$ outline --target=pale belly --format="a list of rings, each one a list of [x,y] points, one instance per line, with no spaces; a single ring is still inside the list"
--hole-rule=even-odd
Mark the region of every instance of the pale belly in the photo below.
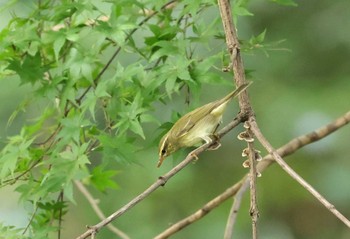
[[[198,121],[194,127],[190,129],[188,133],[184,135],[180,141],[181,143],[180,147],[189,147],[194,146],[203,142],[205,137],[206,138],[213,134],[217,127],[221,122],[222,117],[219,117],[211,115],[207,115],[206,117],[199,121]]]

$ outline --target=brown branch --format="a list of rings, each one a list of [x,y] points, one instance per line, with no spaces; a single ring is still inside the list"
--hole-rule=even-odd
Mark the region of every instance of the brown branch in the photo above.
[[[97,215],[101,220],[104,220],[106,217],[98,205],[98,200],[94,198],[84,185],[80,182],[81,181],[76,180],[74,182],[78,189],[85,197],[88,201],[93,209]],[[110,230],[119,237],[123,239],[129,239],[129,237],[123,232],[121,230],[110,224],[108,224],[107,227]]]
[[[215,141],[209,144],[205,144],[201,146],[189,153],[185,159],[167,173],[164,175],[159,177],[157,181],[156,181],[151,185],[143,192],[130,201],[125,205],[115,212],[103,220],[99,223],[93,226],[89,226],[86,232],[77,237],[77,239],[82,239],[95,234],[102,228],[122,215],[143,200],[148,196],[154,191],[160,187],[165,185],[167,181],[175,175],[186,166],[195,159],[195,155],[197,156],[216,143]],[[235,127],[246,119],[246,115],[239,113],[237,117],[225,127],[217,133],[218,138],[222,137]]]
[[[155,239],[164,239],[169,237],[175,233],[181,230],[185,227],[195,222],[200,219],[206,215],[213,209],[218,206],[224,201],[230,198],[237,193],[237,192],[241,187],[243,183],[244,179],[243,179],[231,187],[227,189],[221,194],[210,201],[197,211],[191,215],[183,219],[170,227],[154,238]]]
[[[236,31],[235,25],[232,19],[233,19],[229,0],[218,0],[218,4],[225,34],[227,47],[231,58],[231,62],[234,74],[234,81],[238,87],[246,82],[244,68],[243,63],[240,52],[240,46]],[[242,112],[251,115],[255,115],[250,104],[248,96],[247,91],[243,91],[238,97],[239,101],[239,105]]]
[[[237,86],[239,86],[245,83],[245,73],[242,58],[240,52],[240,48],[239,41],[237,36],[235,24],[234,24],[231,10],[231,6],[229,0],[218,0],[218,3],[221,17],[225,34],[227,47],[231,58],[231,62],[234,74],[234,80]],[[255,158],[255,152],[253,142],[247,141],[248,145],[250,168],[250,192],[251,198],[250,213],[252,221],[252,233],[253,239],[257,239],[257,222],[259,213],[258,211],[256,195],[256,178],[257,172]],[[243,91],[239,96],[239,104],[241,112],[246,113],[250,118],[254,118],[254,112],[251,106],[248,95],[247,91]],[[248,128],[247,133],[249,138],[253,139],[252,132]]]
[[[257,138],[265,148],[273,157],[277,163],[281,166],[281,168],[285,171],[295,180],[300,184],[308,191],[317,199],[331,212],[346,225],[350,228],[350,221],[342,214],[328,201],[308,183],[289,166],[276,151],[266,139],[261,132],[256,122],[252,117],[249,122],[250,122],[251,128]]]
[[[248,179],[250,178],[245,178],[247,179],[246,181],[244,177],[243,179],[243,183],[242,185],[234,197],[233,203],[230,211],[226,226],[224,237],[224,239],[231,239],[233,234],[233,228],[235,224],[237,217],[238,213],[241,203],[243,197],[250,184],[249,180]]]
[[[345,114],[327,125],[309,133],[298,137],[293,139],[286,144],[279,148],[276,152],[283,157],[291,154],[295,152],[299,149],[307,145],[315,142],[325,137],[339,129],[344,126],[350,122],[350,111]],[[199,216],[203,217],[209,213],[198,213],[204,208],[209,212],[215,207],[221,204],[226,200],[236,195],[242,186],[248,182],[249,178],[247,174],[238,182],[226,190],[221,194],[209,202],[203,207],[196,212],[178,222],[174,224],[156,237],[157,238],[166,238],[170,236],[180,230],[188,226],[201,218]],[[258,172],[262,172],[267,169],[270,165],[274,163],[273,157],[269,154],[264,157],[263,160],[258,163],[257,168]],[[212,202],[215,201],[215,204]]]
[[[248,128],[247,131],[249,138],[253,140],[249,141],[247,141],[249,154],[248,153],[249,158],[249,162],[250,170],[249,174],[250,182],[250,214],[252,222],[252,237],[253,239],[257,239],[258,238],[257,229],[257,222],[258,220],[259,212],[257,204],[256,181],[257,173],[256,162],[254,145],[253,141],[254,141],[253,134],[250,128]]]

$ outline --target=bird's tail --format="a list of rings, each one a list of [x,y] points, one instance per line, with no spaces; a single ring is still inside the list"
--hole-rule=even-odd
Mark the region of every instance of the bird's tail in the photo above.
[[[219,101],[224,102],[230,100],[230,99],[235,97],[237,96],[248,87],[252,84],[252,81],[247,82],[249,83],[245,83],[241,85],[232,92],[222,99]]]

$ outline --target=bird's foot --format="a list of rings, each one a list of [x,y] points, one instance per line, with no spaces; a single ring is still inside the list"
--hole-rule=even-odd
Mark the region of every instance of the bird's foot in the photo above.
[[[195,158],[195,160],[196,162],[199,158],[195,153],[191,152],[190,155]]]
[[[221,146],[220,139],[218,136],[219,135],[214,134],[210,135],[210,140],[211,138],[210,142],[206,142],[212,144],[208,149],[209,150],[216,150]]]

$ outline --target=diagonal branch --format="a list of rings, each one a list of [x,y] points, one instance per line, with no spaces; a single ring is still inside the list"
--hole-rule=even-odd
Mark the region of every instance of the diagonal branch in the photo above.
[[[249,179],[248,174],[247,174],[238,182],[210,201],[204,206],[196,212],[174,224],[156,237],[157,239],[168,238],[173,234],[186,227],[208,214],[209,213],[199,213],[204,210],[205,211],[210,212],[213,208],[218,206],[228,199],[236,195],[241,190],[242,186],[248,183]],[[345,114],[334,121],[316,130],[304,135],[298,137],[293,139],[286,144],[279,148],[276,152],[283,157],[287,156],[294,153],[301,148],[307,145],[315,142],[321,139],[326,137],[337,130],[346,125],[350,122],[350,111]],[[259,162],[257,166],[258,172],[262,172],[275,162],[273,159],[272,155],[269,154],[264,157],[262,161]]]
[[[95,234],[102,228],[122,215],[143,200],[148,196],[154,191],[160,187],[165,185],[167,181],[175,175],[186,166],[195,159],[195,155],[199,155],[211,146],[217,142],[213,140],[213,142],[209,144],[205,144],[201,146],[189,153],[185,159],[167,173],[164,175],[159,177],[157,181],[156,181],[151,185],[143,192],[130,201],[125,205],[115,212],[103,220],[99,223],[93,226],[89,226],[86,232],[77,237],[77,239],[83,239]],[[230,123],[228,125],[218,132],[217,137],[221,138],[231,130],[242,122],[246,120],[246,116],[240,112],[237,117]]]
[[[244,181],[241,187],[235,195],[234,197],[234,201],[232,204],[231,211],[230,211],[226,226],[224,237],[224,239],[231,239],[233,234],[233,228],[237,219],[238,212],[241,205],[241,202],[244,195],[249,186],[249,180],[244,180]]]
[[[280,166],[285,171],[308,191],[317,199],[331,212],[346,225],[350,228],[350,221],[342,214],[328,201],[308,183],[289,166],[276,151],[266,139],[261,132],[255,120],[254,119],[250,119],[250,121],[251,129],[257,138],[260,142]]]
[[[231,187],[227,189],[221,194],[216,197],[210,201],[197,211],[191,215],[178,222],[170,227],[160,234],[155,237],[154,239],[164,239],[169,237],[175,233],[179,231],[185,227],[195,222],[200,219],[206,215],[213,209],[218,206],[224,201],[225,201],[230,198],[237,193],[237,192],[242,186],[246,178],[243,178],[237,183]]]

